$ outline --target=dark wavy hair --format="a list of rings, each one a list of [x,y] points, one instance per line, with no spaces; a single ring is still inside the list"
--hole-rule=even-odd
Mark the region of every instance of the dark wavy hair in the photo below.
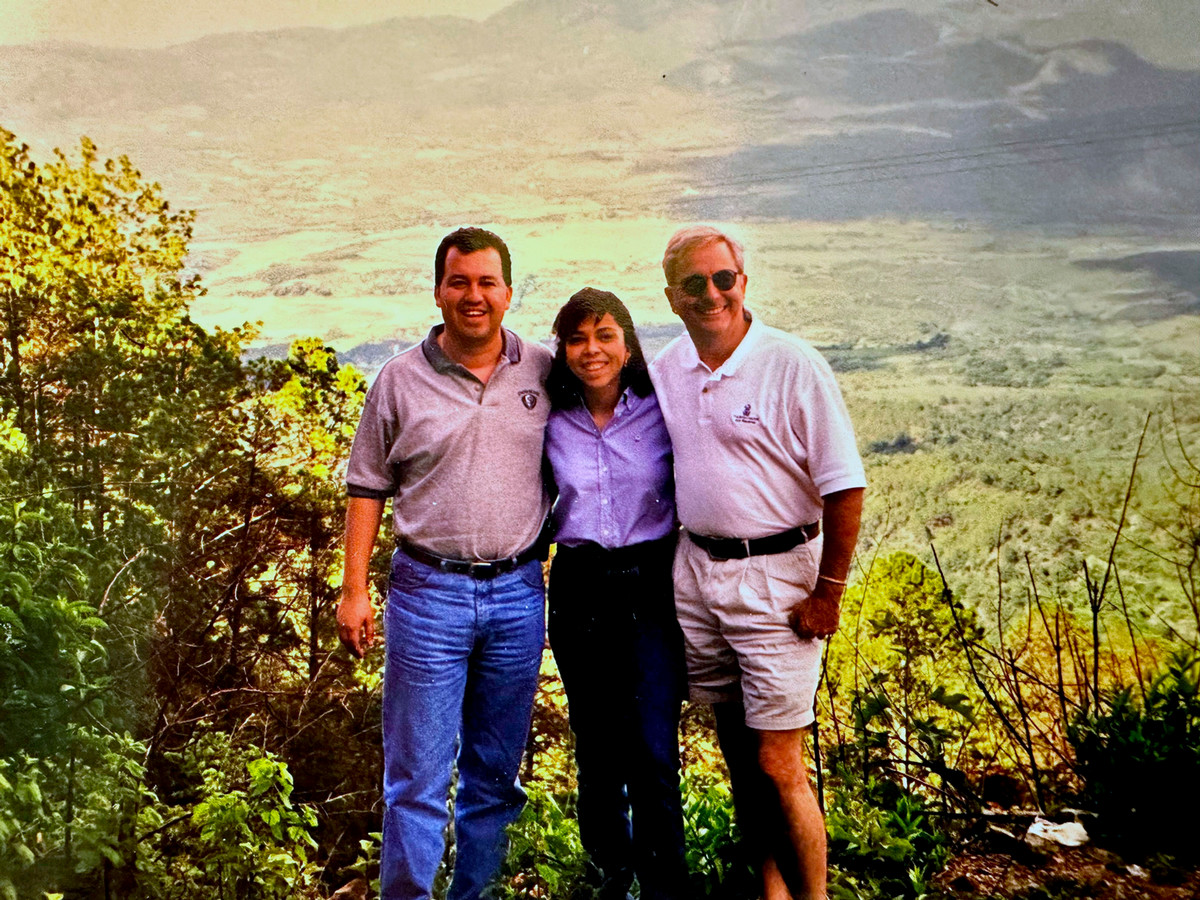
[[[582,383],[570,370],[566,362],[566,339],[586,320],[598,321],[609,313],[623,331],[625,344],[630,353],[629,359],[622,370],[620,384],[622,390],[628,388],[642,398],[653,392],[646,361],[629,311],[620,299],[611,292],[585,287],[573,295],[559,311],[552,329],[558,339],[555,355],[546,385],[552,407],[562,409],[575,407],[582,402]]]
[[[499,253],[502,269],[502,275],[506,285],[511,286],[512,282],[510,253],[504,241],[494,233],[478,227],[462,227],[444,237],[440,243],[435,255],[435,287],[439,287],[445,273],[445,264],[449,250],[452,246],[464,255],[490,248],[495,249]]]

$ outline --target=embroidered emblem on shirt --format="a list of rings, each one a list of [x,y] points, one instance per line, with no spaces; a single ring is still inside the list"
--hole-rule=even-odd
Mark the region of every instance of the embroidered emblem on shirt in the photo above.
[[[538,400],[538,392],[531,390],[521,390],[519,394],[521,401],[527,410],[532,410],[536,407]]]
[[[740,413],[734,412],[732,416],[733,421],[742,424],[760,424],[761,420],[759,416],[753,414],[751,404],[745,404]]]

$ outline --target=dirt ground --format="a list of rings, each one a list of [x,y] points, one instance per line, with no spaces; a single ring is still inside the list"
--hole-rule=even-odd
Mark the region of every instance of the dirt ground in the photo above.
[[[1075,900],[1080,897],[1101,900],[1195,900],[1200,897],[1200,872],[1152,871],[1132,865],[1099,848],[1086,846],[1075,849],[1063,849],[1043,860],[1030,856],[1020,859],[1007,852],[984,852],[964,854],[955,858],[935,880],[940,888],[953,898],[1019,898],[1031,900]]]

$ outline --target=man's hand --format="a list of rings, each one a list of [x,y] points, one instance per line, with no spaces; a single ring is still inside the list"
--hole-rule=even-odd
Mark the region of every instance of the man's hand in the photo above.
[[[797,635],[803,639],[831,637],[837,630],[840,616],[840,602],[858,535],[864,492],[862,488],[852,488],[823,495],[822,529],[824,537],[819,577],[809,598],[795,608],[789,618],[789,623]]]
[[[789,618],[789,623],[798,636],[803,639],[820,638],[829,638],[837,631],[840,617],[840,599],[844,587],[819,578],[811,595],[793,610]]]
[[[366,651],[374,642],[375,633],[374,612],[369,593],[365,585],[353,587],[344,587],[336,616],[338,627],[338,635],[343,645],[358,659],[362,659]]]
[[[361,659],[374,640],[374,614],[368,588],[368,569],[373,546],[377,538],[385,505],[384,501],[372,498],[350,497],[347,506],[345,536],[345,560],[341,601],[337,611],[338,634],[341,641],[354,656]]]

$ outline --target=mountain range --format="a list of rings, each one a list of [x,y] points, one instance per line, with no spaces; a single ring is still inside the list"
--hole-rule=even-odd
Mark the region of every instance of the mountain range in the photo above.
[[[217,213],[226,227],[405,222],[420,205],[447,215],[487,212],[485,196],[528,197],[538,208],[579,202],[625,215],[652,210],[699,218],[972,217],[1009,224],[1128,223],[1171,226],[1200,212],[1200,71],[1164,68],[1111,41],[1087,40],[1036,48],[1017,35],[980,35],[952,23],[945,13],[883,9],[814,26],[781,13],[787,4],[664,0],[600,3],[524,0],[481,22],[453,18],[403,19],[342,29],[302,29],[218,35],[163,49],[131,50],[58,44],[0,48],[0,123],[35,145],[70,145],[85,132],[109,152],[126,152],[188,204]]]

